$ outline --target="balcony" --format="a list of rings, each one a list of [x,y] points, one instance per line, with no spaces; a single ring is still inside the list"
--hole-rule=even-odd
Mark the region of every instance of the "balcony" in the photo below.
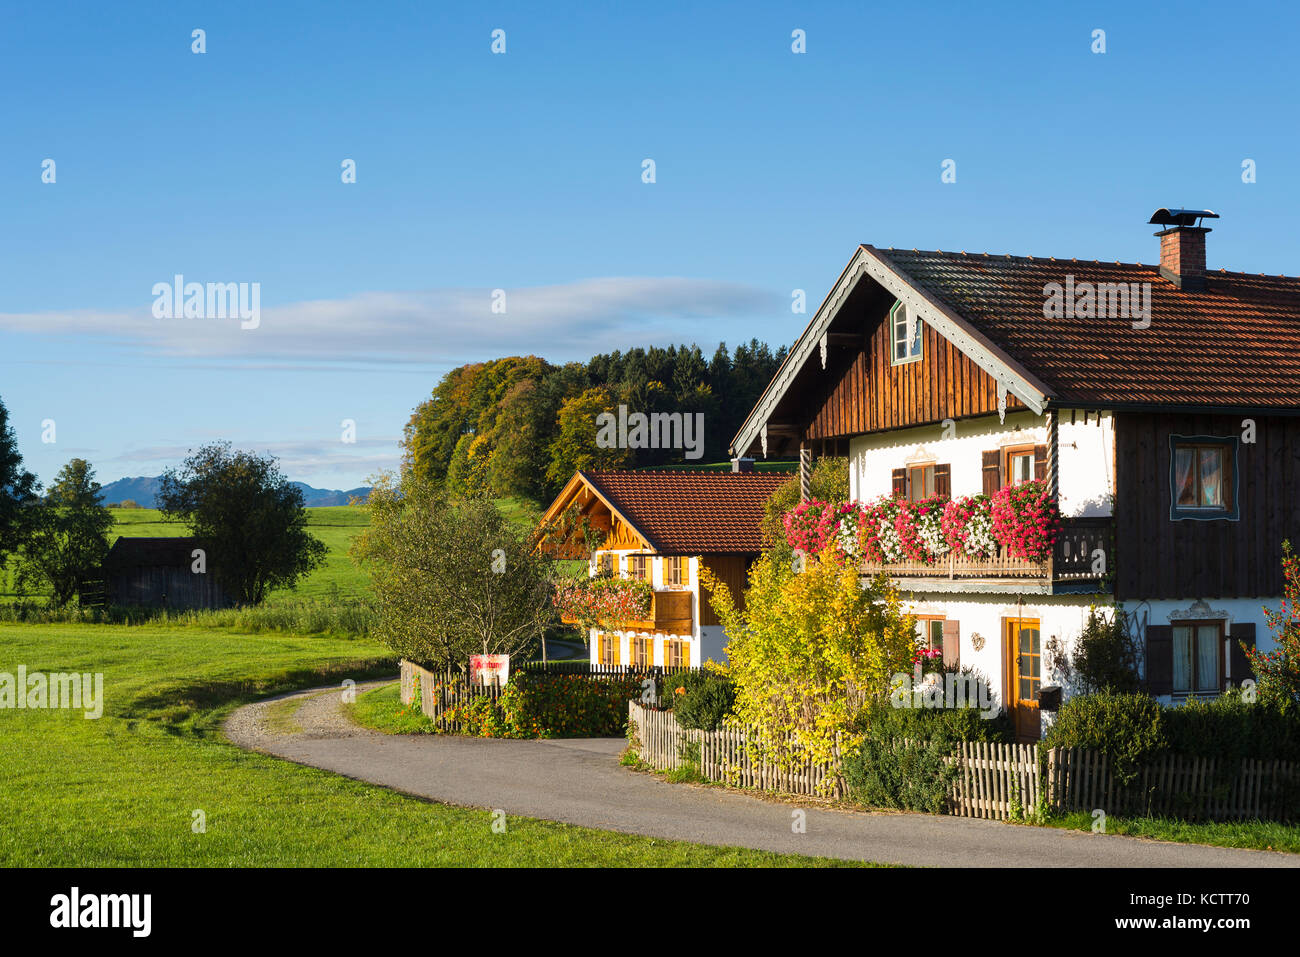
[[[656,589],[652,595],[649,612],[646,618],[622,623],[619,630],[690,636],[693,630],[692,592],[688,590]],[[564,613],[560,619],[567,624],[576,624],[576,619]]]
[[[1109,590],[1108,571],[1113,561],[1111,550],[1113,519],[1109,517],[1063,518],[1061,532],[1048,559],[1038,562],[1012,557],[1002,551],[988,559],[980,560],[949,555],[933,564],[912,561],[897,563],[862,563],[862,574],[872,576],[883,573],[901,587],[938,592],[1064,593]],[[1096,564],[1094,553],[1100,548],[1105,558],[1105,566]]]

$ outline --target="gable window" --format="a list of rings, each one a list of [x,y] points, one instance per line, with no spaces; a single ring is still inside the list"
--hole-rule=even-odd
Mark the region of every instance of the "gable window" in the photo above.
[[[665,575],[666,583],[671,586],[686,586],[690,585],[689,558],[682,556],[665,558]]]
[[[1173,658],[1172,671],[1173,678],[1172,687],[1174,695],[1216,693],[1222,690],[1223,627],[1221,622],[1181,622],[1172,627]]]
[[[922,359],[921,321],[919,317],[914,317],[911,330],[911,336],[908,335],[908,316],[914,314],[900,301],[895,303],[890,313],[891,324],[892,364],[901,364]]]
[[[1236,437],[1170,436],[1171,453],[1170,458],[1171,520],[1195,519],[1208,520],[1218,519],[1237,520],[1239,516],[1237,501],[1236,454],[1237,444]]]
[[[648,580],[648,569],[647,556],[643,555],[635,555],[629,557],[629,574],[631,578],[640,581],[644,581]]]

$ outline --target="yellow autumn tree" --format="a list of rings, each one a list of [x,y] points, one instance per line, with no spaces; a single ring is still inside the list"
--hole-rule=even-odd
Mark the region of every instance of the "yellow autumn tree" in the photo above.
[[[892,675],[910,672],[915,645],[915,619],[903,612],[897,591],[881,578],[864,586],[855,567],[832,548],[802,563],[802,572],[768,552],[752,565],[742,612],[727,588],[706,569],[701,572],[701,584],[711,592],[713,606],[728,634],[729,671],[736,687],[735,717],[759,729],[758,746],[768,758],[783,767],[810,757],[818,763],[830,762],[837,739],[843,748],[857,744],[854,723],[869,700],[887,696]]]

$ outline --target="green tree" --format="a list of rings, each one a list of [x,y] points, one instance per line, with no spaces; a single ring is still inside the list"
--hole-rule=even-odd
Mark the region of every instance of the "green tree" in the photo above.
[[[627,465],[632,457],[628,448],[602,448],[597,444],[598,418],[602,413],[617,413],[619,398],[609,387],[598,386],[589,389],[565,402],[560,408],[557,418],[558,433],[550,445],[550,461],[547,468],[547,479],[558,484],[567,481],[578,469],[616,469]]]
[[[535,549],[536,541],[508,522],[489,499],[451,500],[441,491],[408,475],[399,485],[390,474],[375,478],[369,499],[370,525],[353,544],[352,556],[369,569],[380,618],[375,634],[399,656],[433,668],[464,668],[472,654],[520,654],[555,620],[552,564]]]
[[[76,597],[83,583],[95,577],[109,550],[108,535],[113,525],[113,516],[102,503],[101,485],[94,479],[94,471],[84,459],[74,458],[62,468],[53,484],[32,511],[31,534],[24,546],[20,572],[21,580],[46,585],[51,589],[53,604],[61,607]]]
[[[259,604],[272,588],[291,586],[325,561],[327,546],[307,532],[303,493],[282,475],[274,457],[232,450],[229,442],[210,444],[189,455],[180,470],[168,469],[162,477],[158,499],[164,517],[186,522],[204,543],[209,570],[239,604]]]
[[[789,557],[790,551],[783,525],[783,516],[798,505],[801,499],[799,475],[796,471],[788,480],[778,487],[765,504],[762,525],[765,538],[778,553],[778,558],[783,561]],[[846,501],[849,496],[848,459],[835,457],[820,457],[815,459],[810,479],[811,497],[826,502],[834,504]]]
[[[1264,703],[1282,706],[1300,705],[1300,561],[1289,540],[1282,543],[1283,593],[1281,605],[1276,609],[1265,609],[1265,614],[1273,634],[1274,650],[1266,653],[1241,643],[1257,679],[1259,699]]]
[[[763,746],[780,765],[809,758],[829,762],[838,736],[846,745],[856,744],[857,720],[870,704],[887,696],[893,675],[910,673],[915,645],[914,618],[904,613],[898,593],[881,577],[862,588],[856,568],[831,549],[808,561],[802,574],[765,552],[751,567],[742,611],[726,586],[704,568],[700,581],[728,635],[728,672],[736,688],[735,714],[742,722],[758,726]]]
[[[34,475],[22,468],[22,457],[18,450],[16,435],[9,422],[7,409],[0,400],[0,567],[9,555],[17,551],[27,534],[27,508],[35,499],[35,494],[39,486]]]

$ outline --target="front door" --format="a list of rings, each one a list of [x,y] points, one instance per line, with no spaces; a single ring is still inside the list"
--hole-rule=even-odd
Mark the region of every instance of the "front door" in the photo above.
[[[1042,648],[1040,623],[1038,619],[1019,618],[1005,620],[1005,645],[1007,656],[1007,680],[1005,694],[1017,741],[1023,743],[1036,742],[1041,736],[1041,723],[1039,705],[1039,694],[1041,682]]]

